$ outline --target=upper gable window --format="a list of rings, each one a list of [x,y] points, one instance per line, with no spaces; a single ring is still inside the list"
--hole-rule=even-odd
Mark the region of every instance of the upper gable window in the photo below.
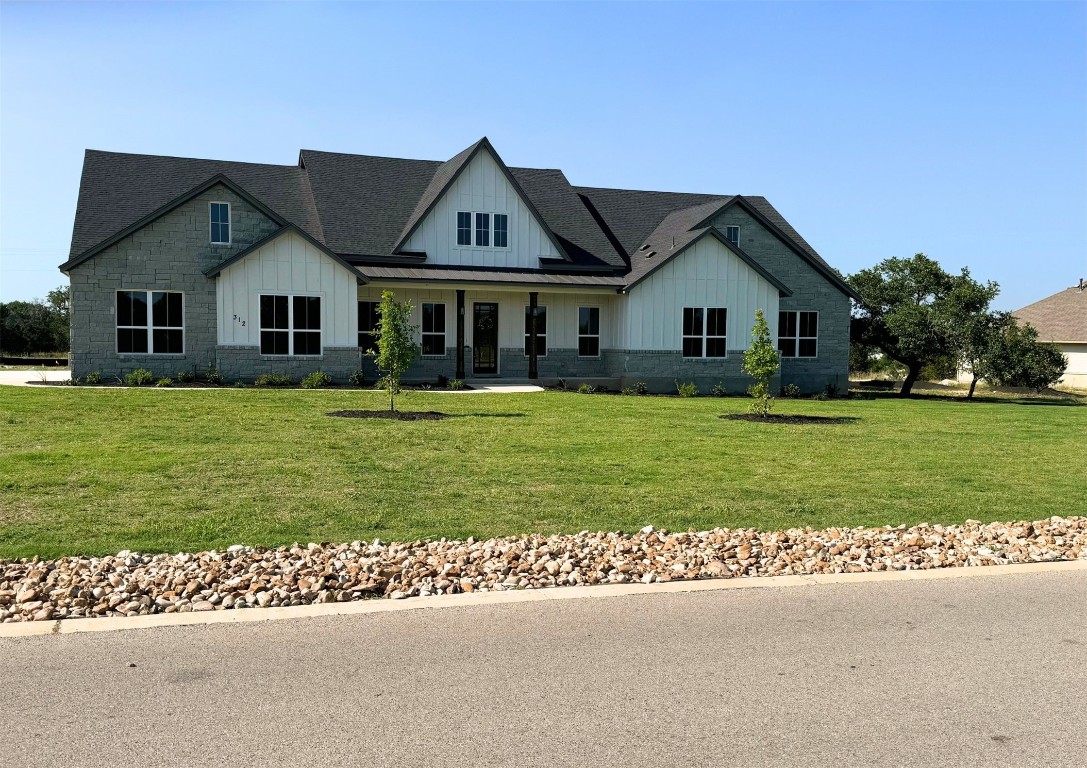
[[[735,225],[729,225],[725,227],[725,235],[727,240],[734,244],[739,245],[740,227]]]
[[[509,236],[509,214],[462,211],[457,211],[456,241],[458,246],[497,248],[507,248]]]
[[[210,202],[210,239],[212,244],[223,244],[230,245],[231,239],[230,204],[225,202]]]

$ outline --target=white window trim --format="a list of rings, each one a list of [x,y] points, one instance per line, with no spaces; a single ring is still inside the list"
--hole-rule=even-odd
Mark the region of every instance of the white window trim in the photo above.
[[[728,307],[708,307],[686,306],[681,308],[680,327],[680,351],[682,360],[693,360],[716,361],[728,359]],[[683,334],[683,312],[687,309],[703,309],[703,316],[702,331],[701,336]],[[708,313],[710,309],[724,309],[726,313],[726,335],[708,335]],[[697,357],[683,355],[683,341],[687,339],[695,339],[700,337],[702,341],[702,354]],[[707,356],[708,339],[724,339],[726,348],[724,356]]]
[[[460,248],[476,248],[499,251],[507,251],[511,249],[510,243],[511,239],[511,214],[505,211],[459,210],[454,212],[453,231],[453,247]],[[489,245],[477,245],[477,237],[476,218],[477,214],[485,214],[489,216]],[[458,240],[459,225],[457,219],[460,213],[468,213],[471,218],[470,236],[471,244],[460,244]],[[495,215],[504,215],[507,221],[506,234],[507,245],[503,246],[495,246]]]
[[[226,201],[210,201],[208,205],[209,217],[209,240],[211,245],[228,246],[232,244],[233,231],[232,212],[232,207],[230,202]],[[224,242],[222,241],[215,241],[212,235],[213,228],[212,209],[212,205],[227,205],[228,240]]]
[[[726,225],[724,235],[725,233],[725,239],[734,244],[735,245],[739,246],[740,236],[740,225]],[[736,230],[736,241],[731,240],[728,236],[728,232],[731,228]]]
[[[538,358],[546,357],[548,348],[546,340],[548,335],[546,332],[542,334],[537,333],[537,338],[544,338],[544,352],[541,354],[537,354]],[[527,360],[530,356],[527,351],[529,342],[530,333],[526,332],[524,335],[525,342],[523,347],[526,351],[524,356]],[[538,304],[536,308],[542,309],[546,312],[548,304]],[[530,309],[529,305],[525,305],[525,309]]]
[[[600,340],[603,335],[600,333],[603,314],[600,305],[595,305],[587,304],[578,306],[577,314],[575,318],[577,342],[577,357],[580,359],[599,359],[602,354],[602,344]],[[581,334],[580,329],[580,311],[582,308],[591,309],[596,309],[598,313],[598,334]],[[596,338],[598,341],[597,345],[598,351],[596,355],[582,355],[580,349],[580,340],[583,338]]]
[[[324,328],[324,320],[325,298],[323,293],[304,293],[260,292],[258,296],[257,303],[258,325],[258,350],[261,357],[277,359],[295,358],[304,359],[317,359],[323,357],[325,335]],[[317,330],[320,335],[320,351],[316,354],[294,355],[294,301],[294,297],[316,298],[320,299],[320,315],[321,327]],[[260,299],[265,296],[286,296],[288,300],[288,329],[264,328],[260,304]],[[271,332],[288,332],[288,353],[284,355],[263,352],[261,334],[266,331]],[[314,329],[296,329],[301,332],[312,332]]]
[[[439,354],[425,354],[421,352],[421,357],[430,359],[441,358],[447,356],[448,337],[447,339],[449,314],[448,312],[447,303],[443,301],[426,301],[420,303],[420,346],[422,351],[424,336],[442,336],[442,352]],[[423,304],[439,305],[443,306],[443,320],[447,330],[440,332],[427,332],[422,330],[423,308]]]
[[[779,313],[791,313],[797,315],[797,336],[787,337],[782,336],[779,316],[778,341],[784,338],[791,338],[796,341],[796,355],[786,356],[779,352],[779,356],[783,359],[795,359],[812,360],[818,358],[819,344],[819,329],[821,324],[818,310],[805,310],[779,310]],[[816,327],[817,333],[815,337],[805,336],[800,336],[800,325],[799,314],[802,312],[814,313],[816,316]],[[816,347],[816,354],[809,356],[803,356],[799,354],[801,339],[806,340],[814,340]]]
[[[186,354],[186,333],[185,326],[186,304],[184,291],[135,288],[116,289],[113,307],[115,318],[115,351],[116,355],[146,357],[150,356],[163,357],[182,356]],[[129,293],[141,292],[147,294],[147,326],[121,326],[117,324],[117,294],[122,292]],[[152,293],[174,293],[182,295],[182,323],[181,327],[173,326],[155,326],[153,319],[153,307],[151,297]],[[155,328],[166,330],[182,330],[182,352],[154,352],[153,337],[153,332]],[[147,335],[147,352],[121,352],[119,348],[119,335],[116,331],[123,330],[129,330],[144,329]]]

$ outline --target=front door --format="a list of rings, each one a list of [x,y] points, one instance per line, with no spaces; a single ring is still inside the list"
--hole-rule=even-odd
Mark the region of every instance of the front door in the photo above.
[[[473,315],[473,372],[477,375],[498,374],[498,303],[475,303]]]

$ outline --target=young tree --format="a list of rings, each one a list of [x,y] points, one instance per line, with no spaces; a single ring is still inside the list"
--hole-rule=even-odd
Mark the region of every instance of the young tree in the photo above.
[[[416,328],[410,322],[412,306],[409,302],[398,302],[391,291],[383,291],[377,311],[379,316],[376,330],[377,342],[376,363],[384,374],[379,384],[390,396],[390,411],[395,411],[395,396],[401,392],[400,381],[402,375],[420,354],[420,346],[414,341]]]
[[[751,411],[764,418],[769,415],[773,399],[770,393],[770,381],[780,368],[778,352],[771,338],[769,327],[762,309],[757,309],[755,316],[755,322],[752,332],[752,344],[744,353],[742,368],[743,372],[754,378],[756,382],[749,387],[748,392],[754,399]]]
[[[956,354],[957,330],[987,309],[999,290],[995,282],[981,284],[973,280],[965,267],[959,275],[948,274],[937,262],[922,254],[917,254],[911,259],[891,258],[849,277],[848,281],[861,298],[855,307],[851,333],[854,340],[874,347],[908,368],[901,392],[903,396],[908,395],[925,364]]]

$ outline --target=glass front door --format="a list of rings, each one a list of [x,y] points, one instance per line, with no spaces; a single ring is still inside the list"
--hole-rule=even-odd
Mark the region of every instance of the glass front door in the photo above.
[[[498,374],[498,303],[475,303],[473,313],[473,372],[477,375]]]

